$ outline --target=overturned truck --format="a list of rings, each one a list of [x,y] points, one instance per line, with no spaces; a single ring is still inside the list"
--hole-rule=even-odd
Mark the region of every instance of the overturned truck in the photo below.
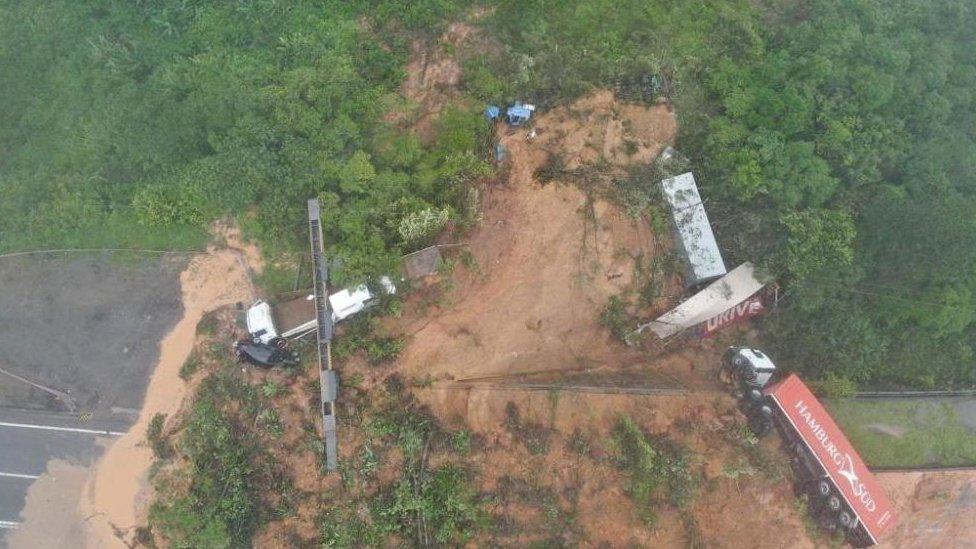
[[[792,462],[801,487],[809,495],[813,512],[828,531],[841,531],[854,546],[863,547],[877,544],[895,524],[895,517],[889,500],[853,447],[822,405],[798,376],[792,374],[780,381],[770,384],[775,372],[775,365],[761,350],[731,347],[725,358],[722,369],[730,374],[753,430],[761,434],[777,429],[793,458]]]

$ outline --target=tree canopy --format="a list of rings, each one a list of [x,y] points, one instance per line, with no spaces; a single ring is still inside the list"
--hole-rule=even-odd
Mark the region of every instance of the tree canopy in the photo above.
[[[973,195],[976,184],[976,34],[976,7],[964,0],[917,1],[817,0],[810,2],[709,0],[697,3],[570,1],[566,2],[501,2],[493,23],[510,47],[507,60],[519,85],[527,86],[545,101],[558,102],[591,88],[610,85],[626,96],[643,73],[670,77],[680,122],[679,148],[691,158],[720,240],[732,262],[748,260],[763,262],[787,286],[787,298],[765,338],[786,364],[817,374],[836,373],[863,384],[938,387],[976,384],[972,344],[976,329],[973,316],[976,281],[971,260],[976,248]],[[506,17],[517,5],[520,17]]]
[[[973,208],[976,178],[976,9],[968,0],[670,1],[666,0],[488,1],[478,21],[500,46],[465,60],[462,86],[478,100],[530,99],[546,108],[594,89],[611,86],[624,100],[647,101],[664,92],[676,104],[680,125],[679,148],[689,157],[729,261],[757,260],[775,273],[788,291],[779,313],[768,325],[767,342],[789,366],[871,385],[973,386],[976,288]],[[305,198],[318,195],[325,203],[327,236],[347,278],[387,270],[397,254],[427,244],[445,224],[470,212],[468,182],[486,172],[483,126],[475,108],[447,108],[434,141],[425,143],[387,122],[385,115],[404,106],[398,94],[411,39],[436,36],[448,21],[471,13],[465,0],[252,1],[238,2],[100,0],[89,2],[5,0],[0,6],[0,72],[5,86],[0,115],[0,250],[100,244],[192,248],[202,245],[207,225],[218,216],[234,215],[270,249],[301,249]],[[651,91],[652,76],[668,85]]]
[[[319,195],[325,203],[325,227],[333,254],[341,258],[340,279],[383,271],[397,255],[429,235],[400,238],[399,225],[433,210],[449,218],[458,213],[468,177],[485,171],[475,148],[485,130],[477,113],[455,108],[449,115],[464,122],[426,145],[385,122],[383,116],[396,105],[410,38],[439,29],[459,7],[449,2],[370,2],[260,1],[235,3],[98,1],[94,2],[37,2],[10,0],[0,10],[0,63],[5,91],[0,110],[0,250],[97,245],[192,248],[202,245],[208,224],[218,216],[234,215],[271,250],[303,249],[305,200]],[[378,26],[396,16],[395,32],[374,33],[359,19],[368,11]]]

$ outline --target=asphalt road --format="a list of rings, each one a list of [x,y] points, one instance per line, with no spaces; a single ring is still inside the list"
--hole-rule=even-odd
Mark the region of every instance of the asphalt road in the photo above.
[[[121,256],[117,254],[81,254],[0,259],[0,367],[27,379],[70,395],[79,410],[103,412],[116,408],[138,409],[141,405],[149,375],[157,361],[159,342],[182,315],[179,274],[187,262],[184,256]],[[24,407],[50,407],[53,401],[44,393],[20,383],[27,397],[0,390],[0,404]],[[19,384],[7,377],[5,384]]]
[[[114,438],[130,427],[127,420],[101,420],[97,422],[84,422],[71,415],[37,411],[0,408],[0,546],[4,545],[5,532],[17,527],[28,490],[33,482],[44,473],[50,460],[57,459],[84,466],[91,466],[99,455],[100,450],[95,441],[100,437]]]
[[[11,376],[0,374],[0,547],[5,547],[4,536],[18,526],[29,488],[55,458],[79,466],[91,466],[100,454],[99,437],[111,437],[128,429],[142,403],[150,375],[158,360],[159,343],[183,315],[179,279],[187,257],[104,254],[59,255],[0,259],[0,368],[25,379],[67,395],[77,410],[69,415],[58,398]]]

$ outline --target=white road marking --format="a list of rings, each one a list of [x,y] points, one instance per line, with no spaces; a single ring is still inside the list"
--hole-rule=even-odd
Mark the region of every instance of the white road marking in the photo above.
[[[20,524],[21,523],[6,521],[0,521],[0,529],[15,529],[19,528]]]
[[[20,478],[23,479],[31,479],[31,480],[40,478],[40,475],[34,475],[22,474],[12,473],[0,472],[0,477]]]
[[[90,434],[116,436],[121,436],[125,434],[124,432],[120,432],[105,430],[97,430],[54,426],[47,425],[25,424],[16,423],[0,422],[0,427],[7,427],[26,428],[42,430],[48,430],[66,432],[73,432]]]

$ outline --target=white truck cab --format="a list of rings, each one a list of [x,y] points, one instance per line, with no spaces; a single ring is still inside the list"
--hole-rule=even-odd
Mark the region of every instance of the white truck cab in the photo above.
[[[772,360],[763,352],[757,349],[737,347],[731,347],[728,351],[726,357],[726,365],[730,367],[733,374],[754,389],[761,389],[766,386],[776,371],[776,367]]]
[[[271,308],[268,303],[258,300],[246,311],[246,323],[248,331],[254,341],[264,344],[268,344],[278,339],[278,335]]]
[[[301,337],[312,332],[316,327],[314,298],[312,294],[278,305],[276,312],[266,301],[256,301],[247,311],[245,317],[248,331],[254,341],[265,344],[283,345],[285,339]],[[376,301],[376,297],[364,283],[353,288],[344,289],[329,296],[329,301],[333,322],[338,322],[372,306]],[[396,287],[388,276],[380,278],[381,289],[388,295],[396,294]]]

